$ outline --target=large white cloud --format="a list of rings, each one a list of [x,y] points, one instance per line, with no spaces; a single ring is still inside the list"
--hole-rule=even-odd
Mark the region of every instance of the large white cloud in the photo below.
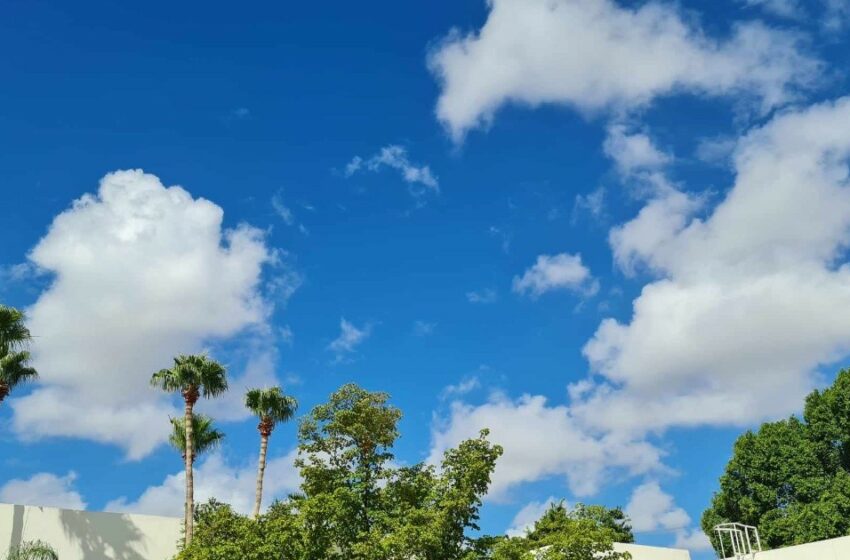
[[[520,484],[558,476],[566,479],[572,492],[579,497],[594,494],[612,470],[621,470],[635,476],[661,468],[661,455],[658,449],[647,443],[624,440],[615,434],[595,435],[575,420],[567,406],[548,404],[544,397],[526,395],[514,401],[501,394],[493,394],[487,403],[475,406],[455,401],[451,405],[448,417],[436,420],[432,432],[432,444],[429,462],[438,463],[444,451],[466,439],[476,437],[481,429],[490,428],[490,440],[503,446],[504,452],[495,469],[489,495],[491,499],[502,500],[508,498],[510,489]]]
[[[194,495],[197,504],[213,498],[230,505],[238,512],[248,514],[253,510],[257,469],[256,462],[236,466],[227,462],[220,453],[215,453],[196,466]],[[185,471],[179,471],[166,477],[161,484],[149,487],[136,499],[131,501],[124,497],[109,502],[105,507],[106,511],[172,516],[176,517],[182,515],[185,501]],[[301,481],[294,463],[298,450],[294,450],[285,455],[271,459],[267,463],[264,480],[264,508],[271,504],[275,498],[282,498],[298,489]]]
[[[692,214],[700,207],[689,194],[668,190],[649,202],[634,220],[612,231],[611,240],[618,264],[629,267],[642,267],[655,276],[633,303],[633,315],[628,323],[606,318],[583,350],[595,370],[608,381],[572,410],[587,423],[603,429],[644,431],[672,426],[744,424],[789,413],[799,408],[803,394],[813,386],[817,367],[834,362],[850,352],[850,271],[844,259],[850,232],[850,185],[847,166],[850,155],[850,97],[781,115],[740,140],[734,154],[735,182],[724,198],[704,219]]]
[[[625,7],[612,0],[488,0],[489,14],[481,29],[469,35],[454,31],[431,52],[428,63],[443,87],[437,105],[437,116],[457,141],[470,129],[489,123],[498,109],[509,102],[532,106],[550,103],[570,105],[586,112],[611,108],[621,110],[644,105],[656,97],[684,91],[712,95],[733,95],[758,99],[763,109],[787,101],[798,86],[806,86],[816,79],[820,64],[801,53],[796,36],[753,22],[736,25],[728,38],[714,39],[684,17],[675,4],[652,1],[633,7]]]
[[[208,200],[193,197],[181,187],[165,187],[157,177],[137,170],[113,172],[102,179],[97,194],[86,194],[56,218],[28,258],[36,266],[55,275],[53,281],[28,310],[29,325],[34,335],[34,364],[41,373],[42,383],[32,394],[10,401],[14,411],[13,428],[20,437],[66,436],[87,438],[124,447],[129,458],[141,458],[163,441],[169,427],[166,417],[173,412],[168,400],[147,386],[152,372],[169,365],[173,355],[200,351],[210,342],[235,335],[252,326],[263,330],[271,305],[262,295],[261,278],[263,267],[275,259],[275,253],[265,243],[263,232],[246,225],[224,230],[222,209]]]
[[[79,510],[85,509],[86,504],[79,492],[73,487],[77,476],[73,471],[61,477],[51,473],[38,473],[27,479],[15,479],[7,481],[0,489],[0,502],[12,504],[42,506]]]

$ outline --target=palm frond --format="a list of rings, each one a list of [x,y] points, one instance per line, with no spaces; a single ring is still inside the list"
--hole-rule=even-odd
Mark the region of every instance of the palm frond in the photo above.
[[[207,451],[217,448],[221,443],[225,436],[223,432],[214,427],[214,423],[213,419],[205,415],[196,414],[192,416],[193,448],[196,457]],[[170,444],[181,453],[185,455],[186,445],[186,435],[184,418],[171,418],[172,432],[169,437]]]
[[[38,375],[37,371],[29,365],[30,354],[24,350],[19,352],[11,352],[4,355],[0,355],[0,381],[10,389],[14,388],[18,384],[36,379]]]
[[[24,347],[31,339],[31,334],[25,325],[23,313],[18,309],[0,304],[0,350],[8,351]]]
[[[170,368],[161,370],[153,374],[151,378],[151,385],[167,392],[176,392],[193,387],[199,390],[204,397],[215,397],[225,392],[228,387],[225,368],[217,362],[204,355],[180,355],[174,359],[174,365]]]
[[[290,420],[296,413],[298,405],[297,401],[294,397],[284,394],[280,386],[266,389],[252,389],[247,392],[245,401],[246,407],[263,421],[271,423],[272,425]]]

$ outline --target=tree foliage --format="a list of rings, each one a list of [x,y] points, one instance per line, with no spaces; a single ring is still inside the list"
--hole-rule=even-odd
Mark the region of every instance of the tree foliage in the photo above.
[[[35,369],[30,366],[30,354],[27,349],[32,337],[24,321],[24,315],[20,310],[0,304],[0,403],[19,384],[37,379],[38,375]]]
[[[570,509],[562,502],[551,505],[524,536],[500,539],[493,545],[492,560],[627,560],[630,556],[626,553],[613,551],[613,542],[633,542],[634,538],[628,518],[620,508],[609,509],[602,506],[578,504],[575,508]]]
[[[46,543],[41,541],[29,541],[12,548],[5,557],[5,560],[59,560],[58,555],[53,547]]]
[[[439,468],[433,465],[396,466],[392,449],[399,435],[400,411],[388,403],[388,394],[369,392],[354,385],[345,385],[332,395],[327,403],[315,407],[302,421],[299,430],[299,456],[297,463],[302,479],[301,492],[275,504],[256,520],[237,514],[221,503],[199,506],[194,542],[179,556],[184,560],[214,560],[237,557],[254,560],[459,560],[468,558],[475,544],[468,531],[475,530],[482,498],[486,494],[501,448],[488,441],[486,431],[446,452]]]
[[[773,548],[847,535],[850,531],[850,370],[841,370],[832,386],[822,391],[815,391],[806,398],[803,419],[795,417],[763,424],[757,432],[749,431],[740,436],[734,445],[733,454],[720,480],[720,487],[702,517],[702,529],[713,538],[715,549],[720,550],[711,529],[720,522],[740,522],[758,527],[762,544]]]

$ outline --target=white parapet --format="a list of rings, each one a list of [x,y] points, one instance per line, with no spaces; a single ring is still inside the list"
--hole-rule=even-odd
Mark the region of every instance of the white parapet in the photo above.
[[[44,507],[0,504],[0,559],[12,547],[27,541],[40,540],[49,544],[57,550],[60,560],[169,560],[176,554],[181,532],[182,520],[177,518],[111,513],[85,512]]]
[[[690,555],[688,550],[631,544],[614,543],[614,549],[618,552],[629,552],[632,560],[690,560]]]
[[[758,552],[753,555],[754,560],[850,560],[850,536],[813,542],[805,544]]]

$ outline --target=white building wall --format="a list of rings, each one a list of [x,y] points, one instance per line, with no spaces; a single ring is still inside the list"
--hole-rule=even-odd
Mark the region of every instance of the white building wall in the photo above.
[[[40,540],[54,546],[61,560],[169,560],[176,554],[178,541],[181,537],[182,519],[141,515],[73,511],[54,508],[0,504],[0,559],[11,547],[27,541]]]
[[[755,560],[850,560],[850,536],[827,540],[759,552],[755,554]]]
[[[614,543],[614,550],[618,552],[630,552],[632,560],[690,560],[690,553],[686,550],[639,545],[635,544],[630,544]]]

